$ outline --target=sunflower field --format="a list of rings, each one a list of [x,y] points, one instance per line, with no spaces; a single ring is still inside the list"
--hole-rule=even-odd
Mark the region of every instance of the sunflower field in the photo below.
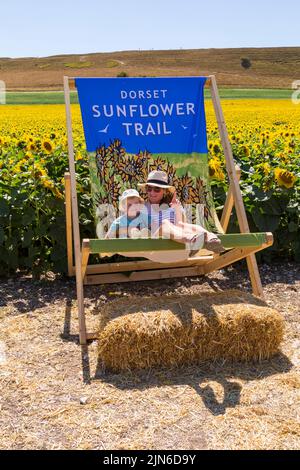
[[[0,275],[7,275],[18,270],[31,271],[36,278],[46,271],[66,272],[66,254],[64,200],[64,173],[68,168],[67,144],[64,105],[33,105],[19,106],[1,105],[0,113]],[[222,104],[235,160],[241,169],[241,188],[251,231],[272,231],[275,236],[274,246],[256,255],[260,259],[268,261],[278,258],[300,260],[300,107],[287,100],[225,100]],[[93,207],[90,194],[90,177],[79,109],[79,105],[72,105],[73,126],[81,231],[84,237],[94,237]],[[206,101],[209,147],[209,171],[216,208],[221,212],[225,200],[228,184],[223,153],[211,102]],[[233,216],[228,232],[238,232],[237,221]]]

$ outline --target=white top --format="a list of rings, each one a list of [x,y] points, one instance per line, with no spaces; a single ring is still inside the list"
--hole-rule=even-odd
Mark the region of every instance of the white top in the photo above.
[[[175,209],[171,207],[166,204],[162,204],[161,206],[157,205],[152,205],[149,203],[145,203],[148,211],[148,225],[149,229],[155,230],[159,228],[164,220],[168,220],[175,225],[177,224],[176,213]],[[182,213],[184,213],[183,207],[181,206]]]

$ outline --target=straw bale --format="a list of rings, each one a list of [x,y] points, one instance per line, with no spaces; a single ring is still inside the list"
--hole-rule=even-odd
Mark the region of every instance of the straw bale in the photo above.
[[[118,300],[107,305],[102,313],[99,337],[99,362],[107,369],[114,371],[130,369],[140,369],[158,366],[165,366],[169,367],[200,363],[204,361],[222,359],[244,361],[258,361],[269,358],[277,353],[283,337],[283,318],[279,312],[267,306],[265,302],[247,293],[235,290],[231,290],[224,292],[206,292],[195,295],[177,295],[157,297],[133,297]]]

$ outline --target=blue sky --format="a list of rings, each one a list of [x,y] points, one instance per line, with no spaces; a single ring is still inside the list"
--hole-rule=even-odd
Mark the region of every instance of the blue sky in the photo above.
[[[105,0],[25,0],[2,0],[0,8],[0,57],[12,57],[43,56],[61,54],[130,50],[206,48],[300,46],[299,22],[300,4],[299,0],[272,1],[268,0],[252,0],[248,2],[236,0]]]

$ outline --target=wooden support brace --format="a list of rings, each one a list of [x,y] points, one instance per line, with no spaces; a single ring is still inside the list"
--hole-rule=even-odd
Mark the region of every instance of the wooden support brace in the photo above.
[[[155,262],[148,260],[142,260],[138,261],[131,261],[117,262],[87,265],[86,275],[105,274],[121,272],[141,271],[146,270],[163,269],[165,265],[161,263]],[[186,267],[197,266],[206,262],[213,259],[213,254],[207,254],[195,257],[190,258],[181,262],[168,263],[167,266],[169,268]],[[75,275],[75,267],[73,267],[73,275]]]
[[[237,175],[235,169],[231,146],[230,143],[224,117],[220,102],[220,100],[217,86],[215,76],[211,75],[210,78],[211,92],[213,104],[218,125],[226,162],[226,166],[232,190],[235,207],[241,233],[249,233],[249,227],[240,189]],[[260,277],[255,256],[252,254],[247,257],[247,264],[254,294],[263,298],[263,291]]]
[[[67,252],[68,276],[74,275],[73,258],[73,247],[72,224],[72,219],[71,196],[71,178],[70,173],[65,173],[64,177],[65,183],[65,204],[66,226],[66,232]]]
[[[203,274],[203,266],[194,266],[196,267],[184,268],[180,268],[152,270],[139,272],[133,272],[127,275],[122,273],[114,273],[107,275],[108,274],[86,276],[85,281],[85,285],[91,285],[98,284],[132,282],[150,280],[164,279],[181,277],[198,276]]]
[[[222,268],[240,260],[248,256],[253,255],[257,252],[262,250],[272,245],[273,243],[273,237],[272,233],[267,233],[267,238],[265,243],[258,247],[254,247],[236,248],[225,253],[214,260],[206,263],[203,267],[204,274],[207,274],[211,272]]]
[[[227,195],[220,222],[222,227],[224,231],[225,234],[226,232],[229,224],[230,218],[234,204],[234,197],[233,192],[232,185],[230,184]],[[238,182],[240,179],[241,171],[239,167],[237,166],[236,165],[237,178],[238,176]]]
[[[81,266],[81,270],[82,280],[85,277],[87,268],[90,251],[90,246],[89,239],[83,239],[82,244]]]

